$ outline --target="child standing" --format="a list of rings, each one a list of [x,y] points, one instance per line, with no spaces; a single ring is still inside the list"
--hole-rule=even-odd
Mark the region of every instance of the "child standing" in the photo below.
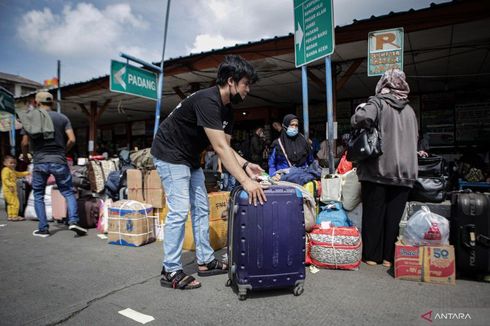
[[[16,163],[16,159],[12,156],[6,155],[3,162],[4,167],[1,172],[1,177],[4,195],[7,205],[7,213],[9,221],[21,221],[25,218],[18,216],[19,210],[19,200],[17,194],[16,179],[30,174],[30,172],[19,172],[15,171]]]

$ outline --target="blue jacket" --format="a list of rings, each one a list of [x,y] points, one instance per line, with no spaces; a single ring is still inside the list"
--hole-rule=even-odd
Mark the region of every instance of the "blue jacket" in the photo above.
[[[278,152],[276,147],[273,147],[272,153],[270,154],[269,159],[269,174],[270,176],[274,176],[278,170],[284,169],[290,167],[284,155],[281,150]],[[310,165],[313,161],[313,156],[311,152],[310,152],[307,159],[306,163],[302,166],[300,167],[305,167]]]

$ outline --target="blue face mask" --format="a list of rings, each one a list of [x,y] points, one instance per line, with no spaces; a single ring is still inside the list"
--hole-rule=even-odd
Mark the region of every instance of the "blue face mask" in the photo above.
[[[286,133],[289,137],[293,137],[297,135],[298,133],[298,128],[292,127],[288,127]]]

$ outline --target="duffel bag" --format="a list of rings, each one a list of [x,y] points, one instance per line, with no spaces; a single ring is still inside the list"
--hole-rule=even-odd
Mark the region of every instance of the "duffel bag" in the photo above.
[[[444,161],[442,157],[435,155],[431,155],[427,157],[418,157],[418,177],[439,177],[443,175]]]
[[[444,201],[446,196],[445,187],[445,182],[444,177],[438,177],[436,178],[417,178],[417,179],[410,193],[409,201],[413,201],[435,203],[439,203]]]
[[[326,229],[321,229],[317,224],[308,235],[308,241],[306,262],[320,268],[351,270],[357,270],[361,262],[362,254],[362,246],[361,235],[359,231],[356,227],[333,227]]]

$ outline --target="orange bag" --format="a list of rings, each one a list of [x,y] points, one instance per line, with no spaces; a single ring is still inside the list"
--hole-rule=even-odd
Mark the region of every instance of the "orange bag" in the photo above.
[[[337,173],[340,174],[344,174],[353,169],[353,167],[352,162],[348,161],[346,157],[347,153],[345,151],[344,154],[342,156],[337,168]]]

